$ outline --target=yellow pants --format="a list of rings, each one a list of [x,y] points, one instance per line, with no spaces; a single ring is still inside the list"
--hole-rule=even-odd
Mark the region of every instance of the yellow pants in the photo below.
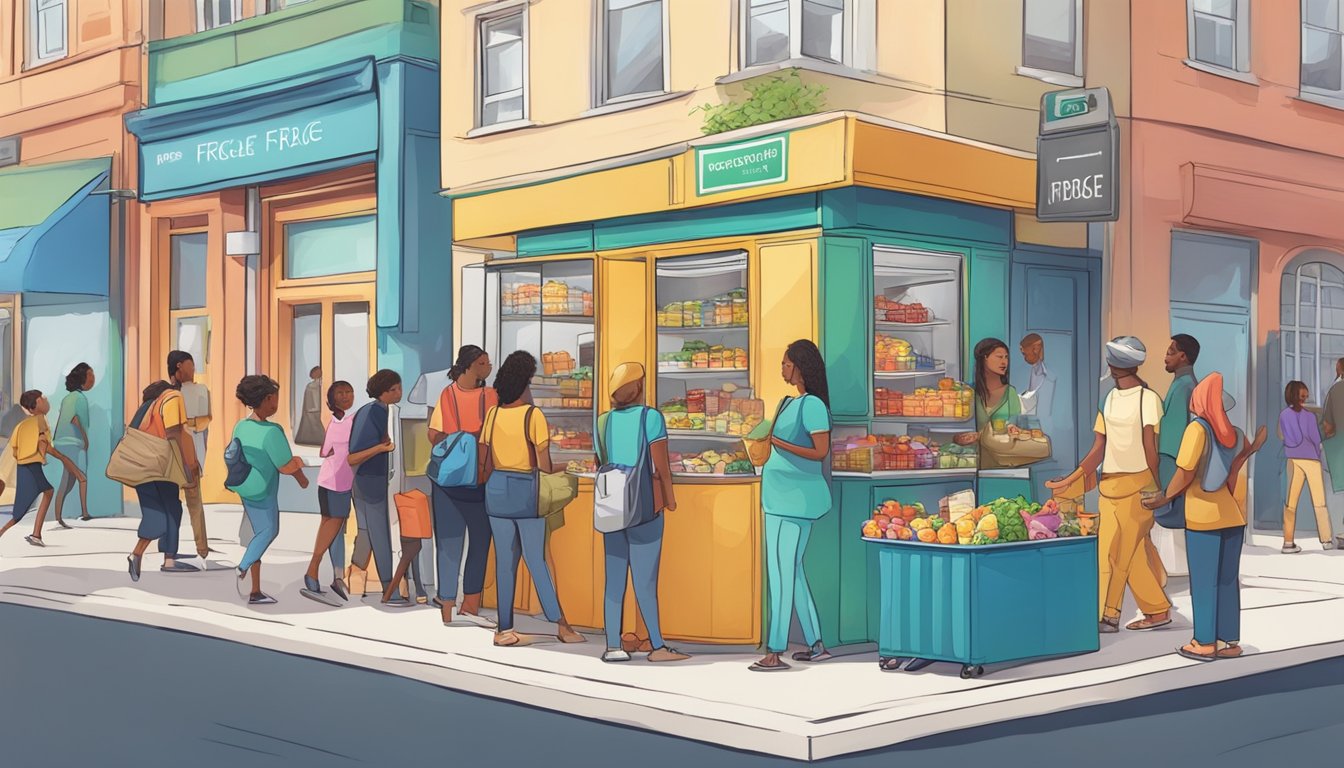
[[[204,558],[209,549],[200,480],[196,486],[183,488],[187,510],[192,527],[198,556]]]
[[[1101,618],[1119,619],[1127,584],[1141,611],[1147,615],[1165,613],[1172,606],[1162,586],[1164,572],[1149,535],[1154,524],[1153,513],[1142,506],[1140,494],[1145,491],[1157,491],[1157,485],[1149,472],[1131,474],[1104,475],[1101,483],[1099,507],[1099,597]]]
[[[1321,462],[1317,460],[1289,459],[1287,469],[1290,477],[1288,496],[1284,514],[1283,529],[1285,541],[1292,541],[1294,537],[1297,509],[1304,483],[1308,488],[1316,517],[1318,538],[1322,542],[1332,541],[1332,530],[1326,502]]]

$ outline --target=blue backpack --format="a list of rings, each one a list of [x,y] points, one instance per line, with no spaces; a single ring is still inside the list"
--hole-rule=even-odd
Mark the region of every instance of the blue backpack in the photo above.
[[[477,485],[478,438],[475,434],[462,431],[456,395],[445,390],[458,429],[433,446],[426,473],[431,481],[442,488],[473,487]],[[485,416],[485,391],[482,385],[480,400],[480,417],[483,424]]]
[[[227,489],[232,490],[242,486],[248,479],[252,471],[252,467],[247,460],[240,440],[234,437],[226,447],[224,454],[224,459],[227,470],[227,475],[224,484]]]

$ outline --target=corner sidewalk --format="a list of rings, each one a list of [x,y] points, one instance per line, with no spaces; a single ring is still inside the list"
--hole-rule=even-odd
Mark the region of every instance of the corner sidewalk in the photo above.
[[[0,544],[0,600],[194,633],[395,674],[462,691],[735,748],[802,760],[826,758],[890,745],[934,734],[1211,683],[1344,654],[1344,553],[1322,553],[1315,545],[1299,556],[1279,556],[1276,540],[1261,536],[1243,558],[1243,658],[1203,664],[1178,658],[1172,650],[1189,639],[1189,598],[1180,580],[1170,585],[1178,612],[1172,630],[1104,636],[1099,654],[988,669],[985,678],[961,681],[957,665],[939,664],[917,673],[881,673],[871,652],[841,657],[826,664],[769,676],[747,671],[750,653],[703,653],[681,665],[605,664],[600,661],[601,639],[592,635],[587,645],[496,649],[487,630],[443,628],[434,609],[385,610],[373,598],[333,610],[299,597],[298,590],[316,525],[315,515],[285,514],[280,537],[267,556],[264,583],[280,604],[253,609],[240,599],[231,569],[175,576],[158,572],[158,555],[148,554],[140,583],[130,583],[124,557],[135,541],[133,518],[99,519],[70,531],[47,527],[45,550],[30,547],[17,526]],[[222,506],[207,511],[213,532],[237,531],[240,511]],[[220,540],[221,558],[235,562],[241,551],[235,541]]]

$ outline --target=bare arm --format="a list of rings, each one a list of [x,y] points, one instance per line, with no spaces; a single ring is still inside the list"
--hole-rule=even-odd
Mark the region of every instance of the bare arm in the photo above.
[[[1155,427],[1145,426],[1143,429],[1143,443],[1146,462],[1150,472],[1155,482],[1160,482],[1158,450],[1157,449],[1157,433]]]
[[[1257,431],[1253,442],[1247,445],[1243,449],[1234,459],[1230,467],[1227,483],[1228,491],[1235,493],[1235,487],[1240,471],[1252,455],[1262,448],[1267,438],[1267,432],[1265,427],[1261,426]]]
[[[538,468],[541,472],[551,474],[554,470],[550,453],[550,444],[547,442],[537,449],[537,462]]]
[[[431,445],[436,445],[441,442],[447,437],[447,433],[441,432],[435,429],[431,428],[428,431],[428,439]]]
[[[1048,481],[1045,487],[1055,490],[1066,488],[1081,478],[1084,482],[1084,488],[1089,491],[1095,488],[1097,484],[1096,473],[1104,458],[1106,439],[1105,435],[1100,433],[1094,433],[1094,443],[1088,454],[1084,457],[1075,471],[1066,477]]]
[[[667,440],[659,440],[651,445],[650,452],[658,479],[662,488],[665,507],[667,511],[675,511],[677,507],[674,491]]]
[[[78,415],[71,418],[71,423],[77,430],[84,444],[86,450],[89,446],[89,437],[86,430],[80,421]]]
[[[812,447],[797,446],[772,435],[771,444],[805,459],[816,461],[824,459],[830,449],[831,433],[827,431],[825,432],[811,433]]]
[[[60,461],[71,474],[82,482],[85,478],[84,473],[66,456],[49,444],[44,436],[39,442],[39,453],[44,456],[50,455]]]
[[[200,466],[195,451],[194,442],[191,438],[190,434],[181,424],[167,429],[166,436],[169,441],[176,443],[182,458],[189,487],[195,485],[200,473]]]
[[[303,471],[304,466],[302,460],[297,457],[293,457],[287,464],[277,469],[280,473],[294,477],[302,489],[307,488],[309,483]]]
[[[368,449],[355,453],[350,454],[348,458],[348,464],[353,467],[357,467],[368,460],[381,453],[391,453],[394,449],[394,445],[390,438],[386,438],[383,442]]]

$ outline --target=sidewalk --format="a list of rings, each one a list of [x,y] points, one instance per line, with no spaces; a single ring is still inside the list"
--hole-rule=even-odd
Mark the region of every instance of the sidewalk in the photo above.
[[[0,544],[0,600],[189,632],[390,673],[476,694],[740,749],[798,759],[819,759],[886,746],[933,734],[1211,683],[1344,654],[1344,553],[1323,553],[1315,545],[1299,556],[1279,556],[1275,540],[1261,538],[1243,557],[1243,658],[1203,664],[1178,658],[1172,650],[1189,639],[1189,599],[1178,579],[1171,586],[1178,613],[1172,630],[1104,636],[1099,654],[989,669],[984,679],[960,680],[958,665],[939,664],[917,673],[881,673],[873,653],[842,656],[827,664],[771,675],[748,672],[751,653],[704,653],[681,665],[605,664],[598,659],[604,643],[594,635],[586,645],[495,649],[487,630],[442,628],[436,609],[389,610],[354,598],[344,609],[327,609],[297,594],[318,518],[312,515],[285,514],[280,537],[267,556],[263,585],[281,603],[253,610],[240,599],[231,569],[175,576],[158,572],[158,554],[148,553],[141,582],[130,583],[124,557],[134,543],[134,518],[99,519],[71,531],[47,528],[45,550],[28,546],[16,528]],[[214,507],[208,511],[212,531],[231,537],[240,522],[238,508]],[[215,542],[225,561],[236,562],[241,548],[227,539]],[[525,618],[518,625],[523,632],[543,627]]]

